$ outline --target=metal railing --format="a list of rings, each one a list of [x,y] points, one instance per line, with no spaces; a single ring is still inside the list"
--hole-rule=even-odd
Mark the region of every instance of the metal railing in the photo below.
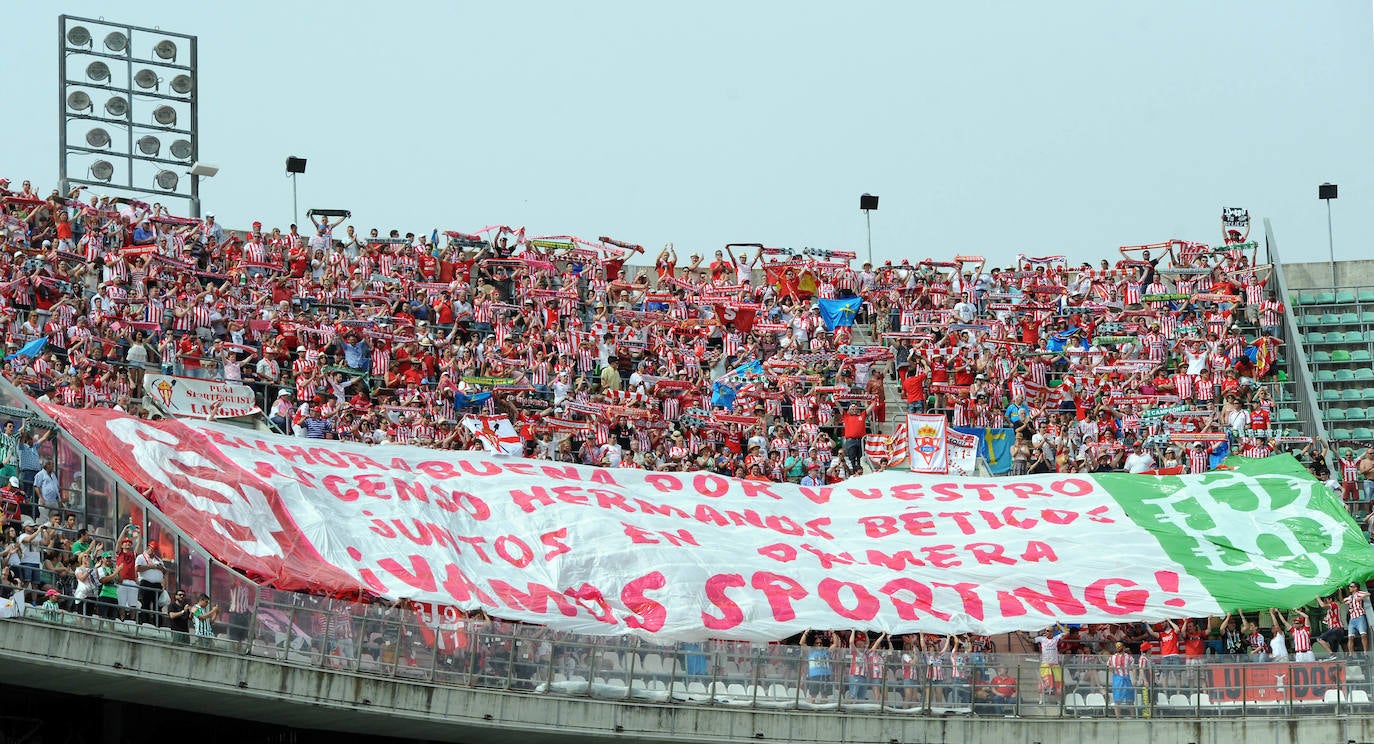
[[[493,689],[531,695],[597,699],[642,704],[813,711],[840,714],[917,714],[1042,717],[1176,717],[1328,715],[1372,712],[1373,676],[1363,653],[1304,663],[1261,656],[1133,657],[1125,671],[1111,668],[1106,653],[1065,656],[1057,667],[1021,654],[927,654],[916,648],[861,651],[859,663],[849,648],[712,641],[656,646],[628,637],[604,638],[569,635],[538,626],[459,617],[435,623],[398,604],[364,604],[263,589],[249,613],[219,613],[208,636],[118,618],[115,607],[58,596],[51,607],[23,605],[22,617],[31,621],[98,630],[103,634],[261,658],[303,667],[452,686]]]
[[[1287,360],[1287,373],[1294,386],[1297,402],[1304,409],[1309,426],[1307,434],[1323,442],[1328,441],[1328,434],[1323,422],[1322,413],[1310,371],[1308,356],[1303,344],[1293,308],[1285,301],[1283,324],[1284,336],[1288,341],[1284,349]],[[1290,293],[1277,243],[1270,221],[1267,217],[1264,222],[1265,246],[1273,267],[1273,277],[1278,285],[1278,296],[1286,299],[1290,297]],[[1326,464],[1329,472],[1333,472],[1331,455],[1328,451]]]

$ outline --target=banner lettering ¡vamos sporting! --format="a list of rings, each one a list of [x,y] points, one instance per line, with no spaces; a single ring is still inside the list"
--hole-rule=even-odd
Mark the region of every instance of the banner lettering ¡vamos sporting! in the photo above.
[[[779,639],[809,627],[993,633],[1063,622],[1119,622],[1302,605],[1318,594],[1374,574],[1374,553],[1339,502],[1290,457],[1230,461],[1237,468],[1199,476],[1061,475],[982,479],[886,471],[819,488],[730,479],[711,474],[604,469],[467,452],[356,444],[265,435],[215,423],[149,422],[102,410],[76,410],[47,406],[46,411],[214,555],[278,588],[402,597],[597,635],[633,634],[662,641],[710,638]]]

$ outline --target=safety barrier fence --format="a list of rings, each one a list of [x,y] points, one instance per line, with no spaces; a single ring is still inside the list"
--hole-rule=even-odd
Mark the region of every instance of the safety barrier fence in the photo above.
[[[20,604],[21,619],[81,628],[111,635],[262,658],[305,667],[452,686],[497,689],[531,695],[598,699],[641,704],[799,710],[845,714],[917,714],[1044,717],[1179,717],[1327,715],[1371,712],[1371,678],[1366,656],[1341,654],[1310,663],[1256,656],[1146,657],[1132,655],[1124,673],[1104,654],[1065,655],[1057,668],[1025,654],[960,653],[929,659],[920,649],[885,648],[862,651],[858,663],[849,648],[718,641],[655,646],[629,637],[604,638],[564,634],[544,627],[418,612],[406,603],[364,603],[263,589],[233,612],[220,603],[206,606],[214,614],[205,635],[175,631],[129,612],[126,620],[117,604],[58,595],[49,607]]]

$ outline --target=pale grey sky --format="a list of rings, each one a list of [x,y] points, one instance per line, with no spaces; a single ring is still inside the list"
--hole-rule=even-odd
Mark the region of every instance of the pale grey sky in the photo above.
[[[609,235],[651,248],[674,241],[681,255],[735,241],[865,251],[860,192],[882,196],[872,229],[876,259],[980,253],[1002,264],[1018,251],[1083,259],[1115,254],[1115,246],[1178,238],[1217,241],[1221,207],[1239,206],[1272,220],[1288,261],[1326,259],[1326,212],[1315,191],[1324,180],[1342,187],[1334,206],[1336,258],[1369,257],[1360,221],[1374,210],[1374,43],[1369,2],[1245,0],[1114,2],[604,2],[126,2],[12,0],[5,5],[6,40],[0,53],[9,102],[0,118],[0,174],[53,186],[57,180],[57,16],[62,12],[199,35],[201,159],[223,169],[201,187],[204,204],[232,227],[257,219],[285,228],[291,214],[291,190],[282,168],[288,154],[309,158],[299,184],[301,207],[348,207],[358,228],[472,230],[494,223],[526,226],[535,234]]]

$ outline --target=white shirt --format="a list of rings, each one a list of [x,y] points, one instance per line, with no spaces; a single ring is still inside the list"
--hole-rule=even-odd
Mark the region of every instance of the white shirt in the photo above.
[[[1154,456],[1147,452],[1141,453],[1132,453],[1126,457],[1124,464],[1126,471],[1130,473],[1138,474],[1154,468]]]
[[[555,405],[562,403],[569,393],[571,386],[566,380],[558,379],[551,385],[554,395],[554,401]]]
[[[164,575],[163,564],[160,558],[154,557],[150,558],[145,551],[137,556],[135,560],[135,566],[139,580],[159,584],[163,582]]]
[[[954,313],[961,323],[972,323],[976,316],[976,306],[967,302],[958,302],[953,309]]]
[[[1286,644],[1286,639],[1284,633],[1276,631],[1271,640],[1271,654],[1274,660],[1278,660],[1287,659],[1289,655]]]
[[[1057,634],[1052,637],[1041,635],[1033,639],[1036,644],[1040,646],[1041,650],[1041,663],[1056,664],[1060,663],[1060,655],[1058,647],[1063,634]]]

